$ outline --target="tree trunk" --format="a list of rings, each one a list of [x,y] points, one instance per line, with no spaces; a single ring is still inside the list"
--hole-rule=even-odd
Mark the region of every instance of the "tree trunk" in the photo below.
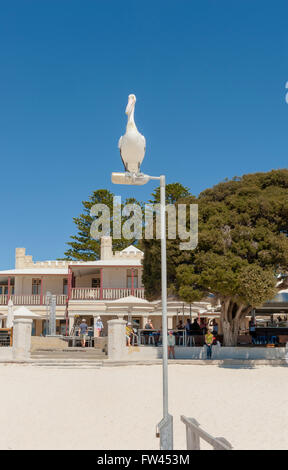
[[[224,346],[237,346],[237,341],[240,325],[240,320],[238,319],[234,319],[230,322],[224,319],[220,319],[222,320],[223,338]]]

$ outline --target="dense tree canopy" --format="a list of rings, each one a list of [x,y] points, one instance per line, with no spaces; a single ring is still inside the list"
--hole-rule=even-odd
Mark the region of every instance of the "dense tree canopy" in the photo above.
[[[178,297],[189,302],[203,298],[209,293],[213,293],[221,302],[221,320],[226,344],[236,344],[240,320],[253,308],[272,298],[276,291],[286,283],[285,274],[288,270],[288,170],[275,170],[268,173],[260,173],[252,174],[221,183],[201,193],[198,198],[199,212],[199,243],[196,250],[189,252],[181,252],[178,247],[179,240],[169,241],[167,245],[168,253],[168,281],[170,290],[175,292]],[[157,241],[144,242],[145,257],[144,264],[144,284],[151,299],[160,295],[159,268],[160,249]],[[188,201],[192,198],[186,196],[180,202]]]
[[[141,242],[140,247],[145,252],[144,262],[143,281],[145,288],[145,295],[152,300],[159,297],[161,292],[161,251],[160,240],[148,240],[144,238]],[[185,262],[189,262],[190,257],[190,253],[183,251],[179,251],[179,237],[175,240],[171,240],[167,239],[167,280],[170,293],[175,294],[175,284],[176,269],[177,265]],[[191,195],[190,190],[179,183],[166,184],[166,204],[176,204],[176,208],[179,203],[195,204],[195,197]],[[159,203],[160,199],[160,192],[159,187],[152,193],[152,197],[149,202],[153,204]]]

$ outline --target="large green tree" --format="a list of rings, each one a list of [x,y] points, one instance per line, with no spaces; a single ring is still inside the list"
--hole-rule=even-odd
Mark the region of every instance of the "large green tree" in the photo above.
[[[145,294],[148,299],[153,300],[160,297],[161,289],[161,242],[155,238],[155,214],[154,216],[154,238],[150,240],[143,237],[140,246],[145,254],[144,258],[143,281],[145,288]],[[171,240],[167,239],[167,270],[168,290],[171,295],[176,295],[175,286],[176,266],[181,263],[188,262],[190,258],[190,253],[183,251],[179,252],[179,237],[175,240]],[[166,185],[166,204],[175,204],[176,208],[179,203],[195,203],[195,197],[191,195],[189,188],[185,187],[181,184],[177,182]],[[154,204],[158,204],[160,200],[160,189],[158,186],[151,196],[149,203]]]
[[[114,194],[105,189],[100,189],[93,192],[87,201],[82,201],[83,209],[82,213],[77,217],[73,218],[75,224],[77,228],[77,234],[72,236],[70,241],[66,244],[70,247],[65,253],[66,259],[74,260],[91,261],[98,260],[100,256],[100,240],[93,239],[90,232],[92,223],[96,218],[90,215],[91,208],[96,204],[104,204],[110,209],[110,219],[111,229],[112,231],[113,215],[113,200]],[[129,240],[122,238],[120,239],[113,239],[113,249],[119,251],[136,242],[134,239]],[[121,210],[125,204],[134,203],[138,202],[134,199],[129,198],[122,203]],[[122,217],[122,225],[128,218]]]
[[[287,284],[288,258],[288,170],[275,170],[268,173],[260,173],[252,174],[221,183],[201,193],[197,201],[199,206],[199,242],[196,250],[189,252],[181,252],[178,247],[178,240],[168,241],[168,280],[171,289],[175,291],[179,298],[189,302],[203,298],[211,292],[221,303],[221,321],[223,329],[225,345],[236,345],[241,320],[254,308],[259,306],[273,297],[278,290]],[[159,283],[153,287],[151,280],[158,271],[151,259],[151,254],[145,251],[144,272],[144,285],[148,287],[148,294],[152,298],[160,295]],[[155,258],[158,245],[155,241],[149,248]]]

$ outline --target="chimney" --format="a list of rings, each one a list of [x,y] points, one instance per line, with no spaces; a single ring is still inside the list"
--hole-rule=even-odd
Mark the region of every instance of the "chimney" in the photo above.
[[[26,249],[24,248],[16,248],[15,253],[15,268],[18,269],[23,268],[25,264],[25,259]]]
[[[101,237],[101,260],[108,260],[113,258],[112,243],[112,237],[108,236],[104,236],[106,237]]]

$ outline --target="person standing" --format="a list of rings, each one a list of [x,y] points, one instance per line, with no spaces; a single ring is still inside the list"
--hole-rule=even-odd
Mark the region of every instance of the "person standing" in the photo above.
[[[144,341],[146,345],[147,343],[148,341],[149,343],[149,336],[152,334],[150,330],[154,330],[154,327],[151,319],[148,319],[147,323],[145,325],[145,331],[143,331]]]
[[[207,359],[211,359],[212,357],[212,350],[214,339],[214,337],[212,333],[211,329],[206,333],[205,338],[205,342],[207,350]]]
[[[191,319],[189,318],[188,318],[185,325],[186,335],[186,346],[189,345],[190,341],[191,341],[190,337],[192,336],[192,332],[191,327],[192,327],[191,323]]]
[[[168,359],[170,358],[170,354],[172,354],[173,359],[175,359],[175,337],[173,333],[173,331],[169,331],[168,338],[167,337],[168,347]]]
[[[103,323],[100,316],[98,316],[96,320],[95,327],[95,333],[96,337],[100,337],[101,335],[101,333],[103,329]]]
[[[84,349],[86,345],[86,338],[88,330],[88,327],[85,319],[82,319],[82,321],[79,327],[79,333],[81,341],[81,344]]]
[[[216,319],[213,319],[212,325],[213,331],[213,335],[216,336],[218,335],[218,325]]]

